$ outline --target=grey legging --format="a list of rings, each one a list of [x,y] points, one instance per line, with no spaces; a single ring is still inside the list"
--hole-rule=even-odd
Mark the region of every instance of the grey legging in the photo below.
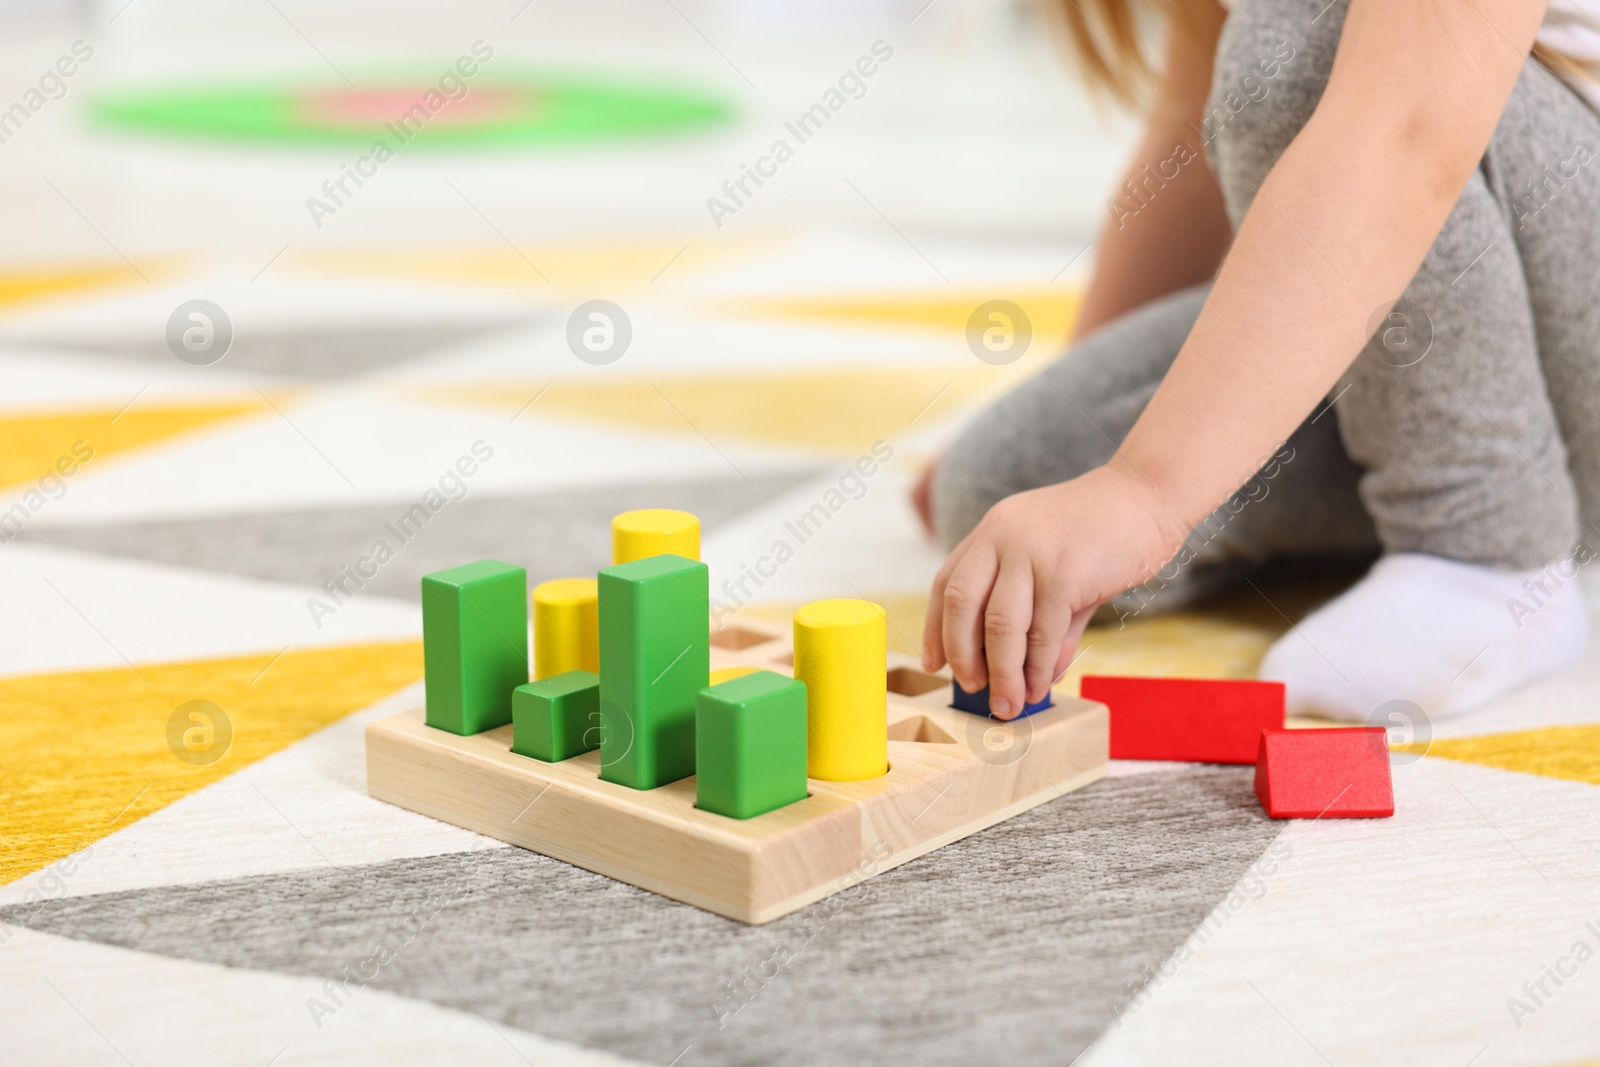
[[[1379,328],[1331,395],[1332,404],[1313,413],[1266,469],[1189,539],[1196,563],[1120,598],[1184,603],[1240,570],[1273,556],[1385,551],[1423,552],[1504,569],[1536,569],[1565,555],[1600,513],[1600,144],[1600,121],[1574,91],[1530,58],[1497,127],[1491,145],[1392,317],[1374,309]],[[1174,359],[1207,294],[1199,287],[1158,300],[1109,324],[977,417],[952,445],[933,483],[933,510],[941,538],[952,546],[1003,496],[1068,479],[1106,462],[1133,424]],[[1216,59],[1207,154],[1237,228],[1267,172],[1309,117],[1325,86],[1345,14],[1346,0],[1240,0],[1225,24]],[[1209,418],[1249,418],[1222,407]]]

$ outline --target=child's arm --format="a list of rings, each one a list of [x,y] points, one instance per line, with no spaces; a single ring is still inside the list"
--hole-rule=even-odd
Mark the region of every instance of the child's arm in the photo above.
[[[1074,324],[1071,341],[1081,339],[1098,327],[1157,298],[1212,278],[1226,250],[1231,233],[1220,189],[1205,157],[1194,127],[1201,127],[1210,86],[1212,57],[1225,13],[1214,0],[1196,0],[1192,27],[1169,35],[1163,81],[1140,143],[1113,195],[1138,207],[1136,214],[1109,218],[1096,239],[1096,266]],[[1145,167],[1155,172],[1163,161],[1171,160],[1180,143],[1195,155],[1179,173],[1140,206],[1125,195],[1124,182],[1146,182]],[[931,486],[938,460],[924,467],[912,489],[912,504],[929,535],[935,532],[931,509]]]
[[[1367,341],[1373,312],[1399,298],[1479,162],[1522,67],[1544,11],[1544,0],[1352,0],[1329,81],[1315,112],[1264,181],[1235,239],[1206,306],[1162,385],[1110,464],[1071,481],[1013,496],[997,504],[948,559],[934,582],[923,640],[929,669],[948,663],[965,689],[991,685],[991,707],[1004,718],[1014,714],[1025,697],[1037,701],[1067,662],[1089,615],[1099,603],[1144,579],[1178,550],[1187,531],[1248,477],[1320,402]]]
[[[1112,197],[1123,204],[1105,224],[1096,240],[1096,266],[1074,327],[1073,340],[1080,339],[1102,325],[1157,298],[1212,278],[1226,251],[1231,233],[1220,188],[1204,156],[1199,134],[1211,83],[1212,60],[1225,13],[1214,0],[1199,0],[1186,25],[1169,32],[1162,82],[1140,143]],[[1137,200],[1126,193],[1127,182],[1141,190]],[[1187,149],[1187,158],[1178,153],[1180,145]]]

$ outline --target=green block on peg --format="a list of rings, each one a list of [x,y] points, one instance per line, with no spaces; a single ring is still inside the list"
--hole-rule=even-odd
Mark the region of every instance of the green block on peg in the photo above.
[[[598,574],[601,738],[601,779],[639,789],[654,788],[695,774],[695,704],[697,694],[709,681],[709,584],[706,564],[666,553],[602,569]]]
[[[513,752],[547,762],[558,762],[597,748],[599,734],[598,674],[575,670],[516,687],[512,694]]]
[[[696,710],[696,807],[734,818],[747,819],[804,799],[807,795],[807,708],[805,683],[768,671],[760,671],[700,690]]]
[[[423,612],[426,724],[460,735],[472,735],[511,722],[512,689],[529,681],[528,630],[528,596],[524,569],[496,561],[485,560],[425,575],[421,581]]]

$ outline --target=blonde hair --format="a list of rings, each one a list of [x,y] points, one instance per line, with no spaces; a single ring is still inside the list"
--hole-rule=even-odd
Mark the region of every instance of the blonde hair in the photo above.
[[[1046,4],[1061,25],[1090,90],[1110,97],[1113,101],[1133,111],[1145,103],[1159,76],[1154,62],[1147,51],[1149,31],[1165,21],[1173,32],[1199,37],[1195,0],[1047,0]],[[1535,41],[1529,54],[1553,72],[1570,78],[1595,80],[1598,74],[1592,66]]]
[[[1176,0],[1047,0],[1046,4],[1063,30],[1089,88],[1132,110],[1144,103],[1158,76],[1153,59],[1147,52],[1149,31],[1165,19],[1180,31],[1187,20],[1183,13],[1194,10],[1194,4]]]

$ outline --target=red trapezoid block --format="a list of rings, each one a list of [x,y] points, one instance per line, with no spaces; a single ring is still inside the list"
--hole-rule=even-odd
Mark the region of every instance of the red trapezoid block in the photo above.
[[[1386,731],[1379,727],[1322,729],[1268,729],[1261,734],[1255,778],[1255,791],[1266,813],[1273,818],[1365,818],[1388,817],[1395,813]]]

